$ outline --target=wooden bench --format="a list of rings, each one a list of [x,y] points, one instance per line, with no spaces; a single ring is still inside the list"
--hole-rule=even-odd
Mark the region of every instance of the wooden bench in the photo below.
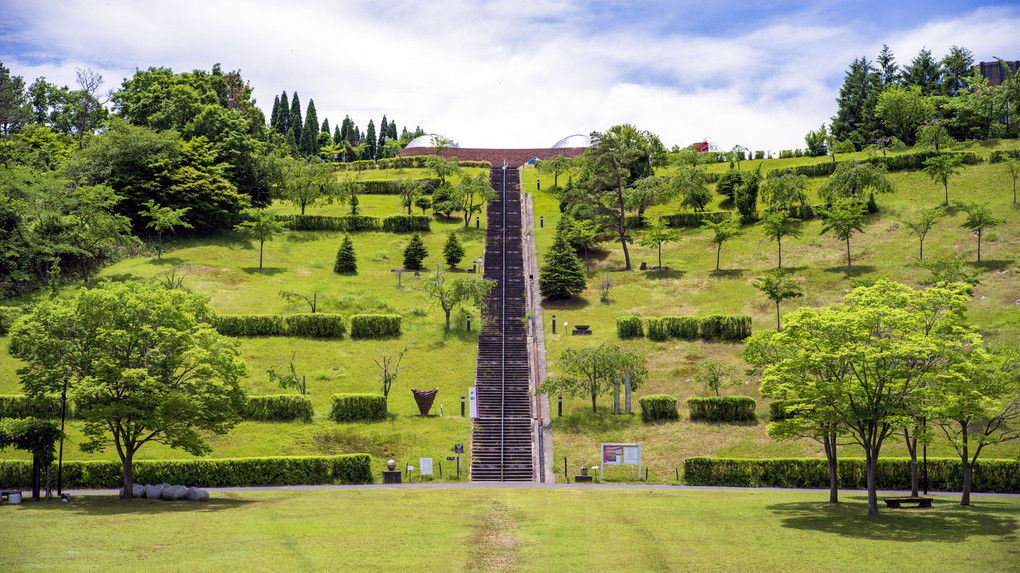
[[[918,507],[925,508],[930,508],[934,498],[916,497],[895,497],[891,498],[883,498],[888,507],[893,508],[897,508],[901,507],[901,504],[917,504]]]
[[[0,504],[4,501],[10,502],[9,497],[12,494],[22,494],[21,490],[0,490]]]

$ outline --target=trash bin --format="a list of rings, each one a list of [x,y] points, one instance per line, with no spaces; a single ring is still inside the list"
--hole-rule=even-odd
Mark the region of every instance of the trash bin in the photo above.
[[[14,504],[20,504],[22,501],[22,497],[21,492],[13,492],[9,494],[9,503]]]

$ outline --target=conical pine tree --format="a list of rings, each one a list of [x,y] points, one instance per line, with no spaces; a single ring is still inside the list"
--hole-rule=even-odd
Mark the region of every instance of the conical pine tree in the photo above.
[[[408,270],[421,270],[423,261],[428,255],[427,249],[417,233],[412,236],[409,244],[405,248],[403,254],[404,268]]]
[[[301,106],[298,93],[296,92],[292,96],[289,118],[289,123],[288,130],[293,129],[295,134],[295,140],[297,144],[300,144],[303,125],[301,111]]]
[[[566,298],[582,292],[586,286],[586,279],[582,267],[581,261],[566,240],[565,233],[557,233],[554,243],[546,256],[545,263],[540,270],[539,277],[539,287],[541,296],[552,298]]]
[[[278,95],[274,97],[274,101],[270,118],[271,127],[277,130],[279,129],[278,123],[279,119],[280,102],[280,98]]]
[[[320,125],[317,118],[317,114],[314,101],[310,99],[307,109],[304,126],[301,133],[300,145],[299,146],[302,154],[306,156],[314,155],[318,153],[318,134],[320,130]]]
[[[352,242],[349,235],[345,235],[340,247],[338,250],[334,267],[334,272],[340,274],[357,272],[357,267],[356,256]]]
[[[454,268],[463,258],[465,252],[457,237],[456,233],[451,233],[443,248],[444,258],[447,264],[450,268]]]
[[[276,128],[279,133],[285,135],[289,131],[290,123],[290,105],[288,96],[286,91],[283,91],[280,97],[280,106],[277,117],[273,121],[273,127]]]

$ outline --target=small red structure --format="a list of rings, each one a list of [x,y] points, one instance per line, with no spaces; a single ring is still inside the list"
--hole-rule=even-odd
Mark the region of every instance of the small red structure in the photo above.
[[[707,141],[703,141],[701,142],[697,142],[692,144],[692,146],[696,152],[709,152],[709,145]]]

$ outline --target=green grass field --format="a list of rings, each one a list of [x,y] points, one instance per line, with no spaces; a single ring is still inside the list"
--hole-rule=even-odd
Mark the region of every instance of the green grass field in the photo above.
[[[1020,554],[1019,498],[976,497],[973,507],[959,507],[957,498],[938,496],[932,509],[883,510],[878,517],[866,518],[866,497],[846,493],[841,504],[828,504],[825,492],[757,491],[562,489],[470,489],[398,489],[235,492],[216,492],[208,503],[147,501],[120,502],[113,496],[75,496],[71,503],[43,502],[0,507],[0,570],[201,571],[443,571],[468,570],[541,571],[1002,571],[1015,569]]]

